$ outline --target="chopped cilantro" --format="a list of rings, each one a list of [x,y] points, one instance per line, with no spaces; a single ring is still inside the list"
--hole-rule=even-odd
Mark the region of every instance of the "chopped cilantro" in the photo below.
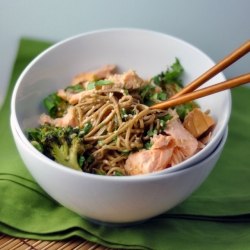
[[[88,156],[87,161],[87,163],[92,163],[94,160],[93,156],[89,155],[91,156]]]
[[[176,59],[175,63],[172,64],[170,68],[173,70],[169,70],[166,72],[164,77],[167,82],[170,83],[176,83],[174,82],[180,83],[180,79],[179,78],[183,72],[184,70],[180,63],[178,59],[176,57]]]
[[[105,175],[105,172],[103,170],[97,169],[96,172],[96,174],[101,175]]]
[[[119,124],[118,121],[118,119],[116,115],[114,115],[114,122],[116,126]]]
[[[94,89],[95,87],[95,82],[89,82],[87,86],[87,90]]]
[[[84,91],[84,89],[82,85],[81,84],[77,84],[75,85],[69,86],[65,88],[65,92],[66,91],[69,89],[71,89],[75,91],[76,92],[80,92]]]
[[[157,134],[157,130],[148,130],[147,133],[148,136],[154,136],[152,135]]]
[[[144,148],[148,150],[152,147],[153,143],[154,142],[147,142],[144,144]]]
[[[164,130],[166,127],[166,121],[164,119],[160,119],[160,125]]]
[[[175,62],[164,72],[162,72],[153,78],[154,83],[159,86],[165,88],[164,85],[167,84],[178,84],[180,88],[182,83],[180,78],[184,70],[178,59],[176,58]]]
[[[193,110],[193,107],[191,103],[189,102],[186,103],[181,105],[180,105],[176,107],[176,111],[181,121],[182,119],[182,122],[187,114],[187,111],[189,111]]]
[[[141,91],[141,95],[142,99],[144,99],[149,91],[152,90],[152,87],[150,83],[149,83],[145,85],[139,90]]]
[[[170,115],[167,115],[163,117],[163,120],[166,121],[170,120],[174,117]]]
[[[101,144],[103,142],[103,138],[102,140],[98,140],[98,144]]]
[[[120,112],[121,116],[121,118],[125,118],[126,116],[130,114],[134,115],[136,113],[134,112],[136,111],[132,110],[127,109],[127,110],[123,108],[122,108]]]
[[[123,118],[127,116],[126,110],[123,108],[122,107],[120,114],[121,114],[121,118]]]
[[[117,171],[114,171],[114,175],[117,176],[124,176],[121,172]]]
[[[78,162],[80,167],[82,167],[84,163],[86,160],[84,156],[80,156]]]
[[[103,122],[99,124],[98,127],[100,128],[104,126],[105,124],[105,122]]]

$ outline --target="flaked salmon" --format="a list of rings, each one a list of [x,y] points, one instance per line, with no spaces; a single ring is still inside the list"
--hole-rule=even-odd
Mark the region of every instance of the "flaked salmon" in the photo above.
[[[86,82],[95,81],[102,79],[105,79],[112,75],[116,68],[116,65],[112,64],[108,64],[96,70],[88,72],[81,73],[75,76],[72,80],[71,84],[74,85],[78,84],[82,84]]]
[[[137,175],[151,173],[164,169],[170,166],[173,166],[187,159],[199,151],[199,150],[205,146],[200,142],[187,130],[186,130],[181,122],[177,117],[177,114],[175,110],[168,110],[174,118],[168,123],[166,129],[164,130],[164,134],[154,135],[152,140],[153,146],[148,150],[142,150],[135,153],[131,153],[126,161],[125,170],[128,175]]]
[[[133,153],[129,155],[125,165],[125,170],[128,175],[138,175],[150,173],[158,171],[166,168],[168,165],[171,159],[173,152],[174,147],[173,146],[174,142],[170,136],[158,135],[154,135],[152,139],[153,146],[148,150],[142,150],[135,153]]]
[[[69,126],[76,127],[77,125],[74,115],[74,108],[73,106],[69,106],[68,110],[67,108],[67,113],[61,118],[52,119],[50,116],[44,113],[40,116],[39,121],[40,124],[43,125],[47,124],[60,127],[65,127]]]

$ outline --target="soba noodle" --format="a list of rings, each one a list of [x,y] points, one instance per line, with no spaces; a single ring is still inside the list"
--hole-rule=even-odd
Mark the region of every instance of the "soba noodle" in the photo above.
[[[148,80],[144,80],[138,76],[134,70],[130,70],[121,74],[114,74],[115,65],[106,65],[95,71],[78,74],[72,81],[71,85],[50,95],[43,100],[48,113],[41,114],[39,121],[40,127],[28,130],[28,138],[35,147],[46,156],[62,165],[84,172],[105,175],[133,175],[149,173],[173,166],[185,160],[195,154],[205,146],[200,139],[208,142],[211,134],[210,128],[214,125],[214,120],[200,110],[198,105],[193,101],[165,110],[148,108],[153,104],[161,102],[171,97],[182,88],[180,76],[184,71],[177,58],[175,63],[167,70]]]
[[[137,95],[131,95],[127,93],[122,89],[118,88],[112,88],[114,89],[102,90],[96,90],[85,92],[84,98],[80,99],[77,105],[74,106],[74,113],[78,128],[83,128],[89,123],[91,124],[91,128],[87,134],[83,138],[84,142],[92,146],[88,153],[95,159],[84,171],[89,172],[102,172],[108,175],[112,175],[116,171],[120,172],[121,174],[126,175],[124,168],[125,162],[129,153],[143,148],[145,141],[149,141],[150,139],[146,132],[149,130],[154,130],[156,129],[159,134],[161,128],[159,118],[166,116],[169,112],[162,110],[152,110],[147,106],[141,103]],[[125,114],[120,113],[126,110]]]

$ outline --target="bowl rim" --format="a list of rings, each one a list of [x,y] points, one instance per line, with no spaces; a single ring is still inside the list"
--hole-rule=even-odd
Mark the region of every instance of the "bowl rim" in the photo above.
[[[16,104],[16,97],[23,78],[29,70],[39,59],[52,50],[62,44],[64,44],[76,39],[93,34],[105,33],[110,32],[138,32],[154,34],[169,38],[191,48],[199,53],[208,59],[212,64],[216,64],[211,58],[198,48],[182,39],[176,37],[162,32],[147,29],[133,28],[110,28],[108,29],[102,29],[81,33],[67,38],[52,45],[46,49],[33,59],[26,67],[23,71],[18,78],[13,90],[11,100],[11,112],[14,117],[14,120],[17,125],[16,127],[19,134],[25,144],[29,144],[29,147],[33,149],[26,137],[19,124],[17,117],[15,108]],[[223,131],[227,125],[231,114],[232,105],[231,90],[226,90],[223,92],[227,92],[228,97],[227,99],[228,103],[227,107],[227,111],[225,115],[225,119],[223,122],[224,126],[220,128],[215,136],[213,141],[219,141],[223,135]],[[167,174],[173,172],[190,167],[185,165],[189,162],[186,162],[193,157],[193,156],[188,159],[180,163],[173,168],[168,168],[160,171]],[[213,142],[210,142],[205,148],[209,148],[213,146]],[[222,78],[226,79],[223,73],[219,73],[222,77]],[[198,156],[201,151],[196,154]],[[156,174],[154,173],[148,173],[151,174]]]

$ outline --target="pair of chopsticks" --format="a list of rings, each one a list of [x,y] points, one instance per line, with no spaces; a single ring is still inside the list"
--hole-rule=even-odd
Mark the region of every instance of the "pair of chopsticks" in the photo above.
[[[180,91],[169,99],[163,102],[155,104],[149,107],[152,109],[165,109],[174,106],[203,97],[209,95],[228,89],[236,87],[250,82],[250,73],[245,74],[241,76],[207,87],[199,90],[193,91],[217,74],[232,64],[243,56],[250,51],[250,40],[242,45],[207,71]]]

